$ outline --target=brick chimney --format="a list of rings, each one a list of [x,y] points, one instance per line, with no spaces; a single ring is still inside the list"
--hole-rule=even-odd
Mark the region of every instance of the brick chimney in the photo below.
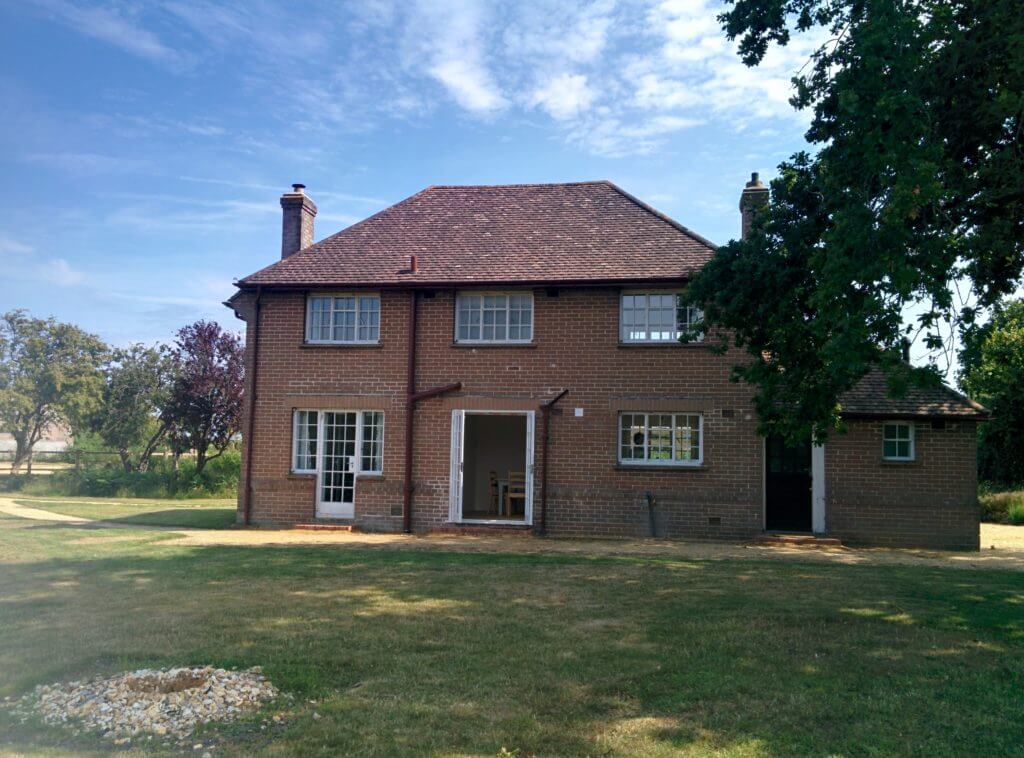
[[[769,202],[769,189],[760,181],[758,172],[754,172],[751,176],[751,180],[747,182],[741,196],[739,206],[742,219],[742,240],[747,237],[753,224],[754,219],[759,210]]]
[[[305,184],[292,184],[293,191],[282,195],[280,202],[283,211],[282,228],[282,244],[281,255],[283,259],[312,244],[314,240],[314,218],[317,212],[316,204],[305,194]]]

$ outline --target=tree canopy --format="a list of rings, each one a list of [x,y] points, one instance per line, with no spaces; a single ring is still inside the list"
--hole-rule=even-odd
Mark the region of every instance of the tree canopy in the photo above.
[[[30,318],[23,310],[7,312],[0,321],[0,429],[12,433],[16,446],[11,470],[17,473],[48,426],[59,423],[76,425],[100,405],[103,382],[99,367],[106,354],[106,346],[97,338],[73,325],[50,319]]]
[[[104,380],[101,404],[89,418],[89,426],[105,444],[117,451],[125,471],[147,471],[151,457],[165,437],[174,420],[167,412],[176,373],[168,349],[161,345],[150,347],[135,343],[126,348],[114,350],[103,368]]]
[[[747,239],[727,243],[690,285],[689,295],[703,306],[708,320],[725,328],[752,357],[734,371],[754,386],[762,424],[795,437],[812,431],[819,439],[840,423],[840,397],[874,365],[885,369],[895,395],[913,383],[937,382],[954,333],[966,338],[978,328],[978,311],[990,308],[1015,289],[1024,268],[1024,14],[1018,0],[727,0],[732,7],[720,17],[729,39],[740,39],[739,51],[747,65],[758,66],[771,44],[786,45],[794,34],[827,31],[828,38],[794,80],[793,106],[814,112],[806,138],[818,151],[797,153],[779,166],[779,176],[771,184],[772,198]],[[933,365],[914,369],[901,359],[906,343],[917,342],[927,349]]]
[[[1016,300],[999,307],[991,320],[971,334],[961,353],[960,384],[970,396],[988,407],[992,412],[992,419],[982,427],[979,437],[979,473],[983,479],[1010,485],[1024,484],[1024,300]]]

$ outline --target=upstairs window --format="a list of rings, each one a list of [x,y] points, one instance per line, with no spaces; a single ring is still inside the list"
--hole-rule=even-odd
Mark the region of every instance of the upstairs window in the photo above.
[[[620,321],[620,341],[632,343],[657,343],[678,341],[683,334],[687,334],[695,341],[702,341],[703,335],[699,332],[704,317],[700,309],[684,303],[680,293],[635,293],[625,293],[621,296]]]
[[[527,343],[532,340],[533,314],[533,296],[529,294],[466,293],[456,296],[456,341],[460,343]]]
[[[379,342],[380,322],[380,297],[375,295],[342,294],[344,295],[311,295],[307,301],[306,326],[306,341],[310,343],[331,344],[370,344]]]
[[[915,456],[914,433],[914,424],[906,423],[884,423],[883,428],[883,456],[884,460],[903,461],[913,461]]]
[[[702,416],[698,414],[684,414],[628,412],[620,415],[619,461],[623,464],[636,464],[678,466],[694,466],[702,464]]]

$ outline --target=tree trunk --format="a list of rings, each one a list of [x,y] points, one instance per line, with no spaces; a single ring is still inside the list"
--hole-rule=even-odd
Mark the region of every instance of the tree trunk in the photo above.
[[[204,446],[196,449],[196,473],[197,475],[201,474],[207,462],[207,448]]]
[[[31,453],[31,446],[26,443],[26,437],[22,434],[16,433],[12,433],[15,439],[16,445],[11,467],[11,474],[17,474],[20,472],[22,465],[28,461]]]
[[[123,468],[126,473],[132,473],[133,469],[133,465],[131,459],[131,455],[130,451],[122,448],[118,451]]]

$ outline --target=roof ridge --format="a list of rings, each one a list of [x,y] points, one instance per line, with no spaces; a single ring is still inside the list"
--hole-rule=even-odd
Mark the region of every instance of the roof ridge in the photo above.
[[[515,188],[562,187],[608,185],[615,186],[608,180],[603,179],[599,180],[589,180],[570,182],[551,182],[492,184],[444,184],[430,185],[423,190],[423,192],[440,189],[492,189]]]

